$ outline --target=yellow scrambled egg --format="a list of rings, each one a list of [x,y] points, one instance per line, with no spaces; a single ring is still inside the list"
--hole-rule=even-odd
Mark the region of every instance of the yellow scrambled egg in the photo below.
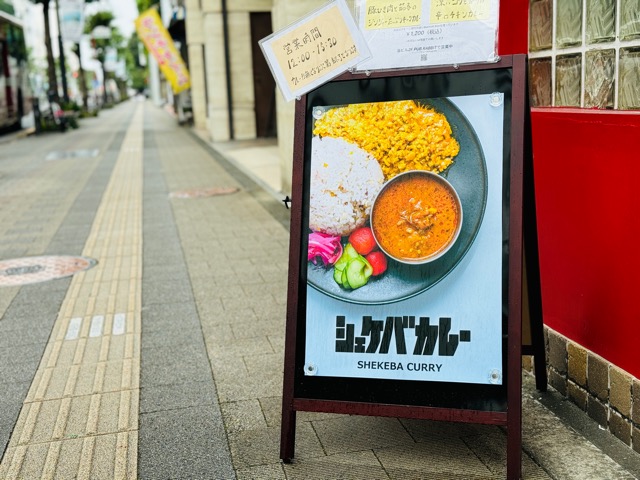
[[[387,180],[402,172],[409,170],[426,170],[440,173],[449,167],[460,150],[459,144],[452,136],[451,127],[445,116],[430,108],[417,105],[413,100],[403,101],[356,104],[328,110],[315,124],[312,134],[343,139],[359,146],[377,159]]]

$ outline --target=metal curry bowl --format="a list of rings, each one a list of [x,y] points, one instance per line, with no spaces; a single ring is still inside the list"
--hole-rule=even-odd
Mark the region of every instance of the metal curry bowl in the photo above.
[[[385,183],[375,199],[371,210],[370,221],[373,234],[380,249],[390,258],[404,264],[421,265],[434,261],[444,255],[457,240],[462,226],[463,214],[461,201],[454,187],[444,178],[433,172],[421,170],[410,170],[402,173],[392,178]]]

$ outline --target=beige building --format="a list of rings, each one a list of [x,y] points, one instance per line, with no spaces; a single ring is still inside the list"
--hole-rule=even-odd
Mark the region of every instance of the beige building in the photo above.
[[[186,0],[186,29],[189,67],[192,78],[192,99],[195,128],[206,131],[212,141],[242,140],[277,136],[281,160],[280,174],[283,193],[290,193],[292,167],[294,102],[285,102],[281,94],[276,89],[275,83],[258,43],[262,38],[289,25],[315,9],[327,4],[327,0]]]
[[[601,211],[613,212],[613,219],[626,227],[634,204],[628,202],[629,182],[604,184],[598,168],[602,158],[621,159],[625,171],[637,171],[637,162],[627,162],[629,146],[638,140],[640,98],[638,94],[640,21],[629,6],[635,3],[623,0],[600,2],[582,1],[564,2],[564,8],[550,9],[547,1],[500,1],[499,50],[505,54],[529,52],[532,137],[536,175],[536,200],[538,231],[546,349],[549,384],[635,451],[640,451],[640,383],[634,332],[638,332],[634,285],[627,252],[633,250],[633,235],[612,236],[606,231],[583,234],[584,192],[599,191],[604,202]],[[283,28],[328,2],[324,0],[187,0],[187,34],[195,124],[215,141],[257,138],[277,134],[283,194],[291,192],[294,102],[286,103],[271,81],[256,41]],[[579,158],[580,182],[557,182],[558,158],[566,163]],[[605,262],[594,262],[592,252],[594,245],[611,245]],[[586,15],[593,4],[602,7],[598,15]],[[602,278],[610,284],[603,294]]]

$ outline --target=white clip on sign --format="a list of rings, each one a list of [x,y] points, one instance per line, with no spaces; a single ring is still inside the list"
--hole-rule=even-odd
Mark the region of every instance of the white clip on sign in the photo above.
[[[370,57],[369,49],[344,0],[335,0],[284,29],[264,38],[259,42],[277,84],[286,100],[290,101],[314,89],[350,69],[360,62]]]
[[[361,31],[370,48],[375,54],[372,58],[358,65],[357,70],[361,71],[460,64],[482,62],[494,62],[498,60],[496,45],[499,5],[499,0],[405,0],[401,2],[390,2],[386,0],[356,0],[356,13]]]

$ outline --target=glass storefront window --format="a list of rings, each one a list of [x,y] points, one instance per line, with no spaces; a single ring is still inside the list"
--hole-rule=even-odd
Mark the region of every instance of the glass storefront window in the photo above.
[[[582,4],[581,0],[557,0],[556,41],[557,48],[564,48],[581,44],[582,38]]]
[[[624,109],[640,109],[640,47],[620,50],[619,81],[620,85],[619,92],[619,108]]]
[[[552,48],[552,17],[551,13],[552,7],[552,0],[534,0],[531,2],[530,15],[530,50],[535,51]]]
[[[551,88],[552,82],[551,73],[552,71],[551,58],[541,58],[530,61],[529,80],[531,87],[531,107],[543,107],[552,105],[552,92]]]
[[[640,110],[640,0],[530,0],[529,20],[530,96],[532,106],[566,106],[603,109]]]
[[[640,0],[620,0],[621,7],[620,12],[620,36],[622,40],[630,40],[640,38]]]
[[[595,50],[586,52],[585,80],[585,84],[584,88],[585,92],[584,106],[588,108],[605,108],[609,109],[613,108],[614,98],[615,53],[615,50]]]
[[[559,56],[556,60],[556,79],[555,102],[557,106],[580,106],[581,64],[581,57],[578,55],[571,55],[567,56]]]
[[[611,41],[615,40],[615,25],[616,17],[615,0],[588,0],[587,5],[586,30],[586,39],[588,44]]]

